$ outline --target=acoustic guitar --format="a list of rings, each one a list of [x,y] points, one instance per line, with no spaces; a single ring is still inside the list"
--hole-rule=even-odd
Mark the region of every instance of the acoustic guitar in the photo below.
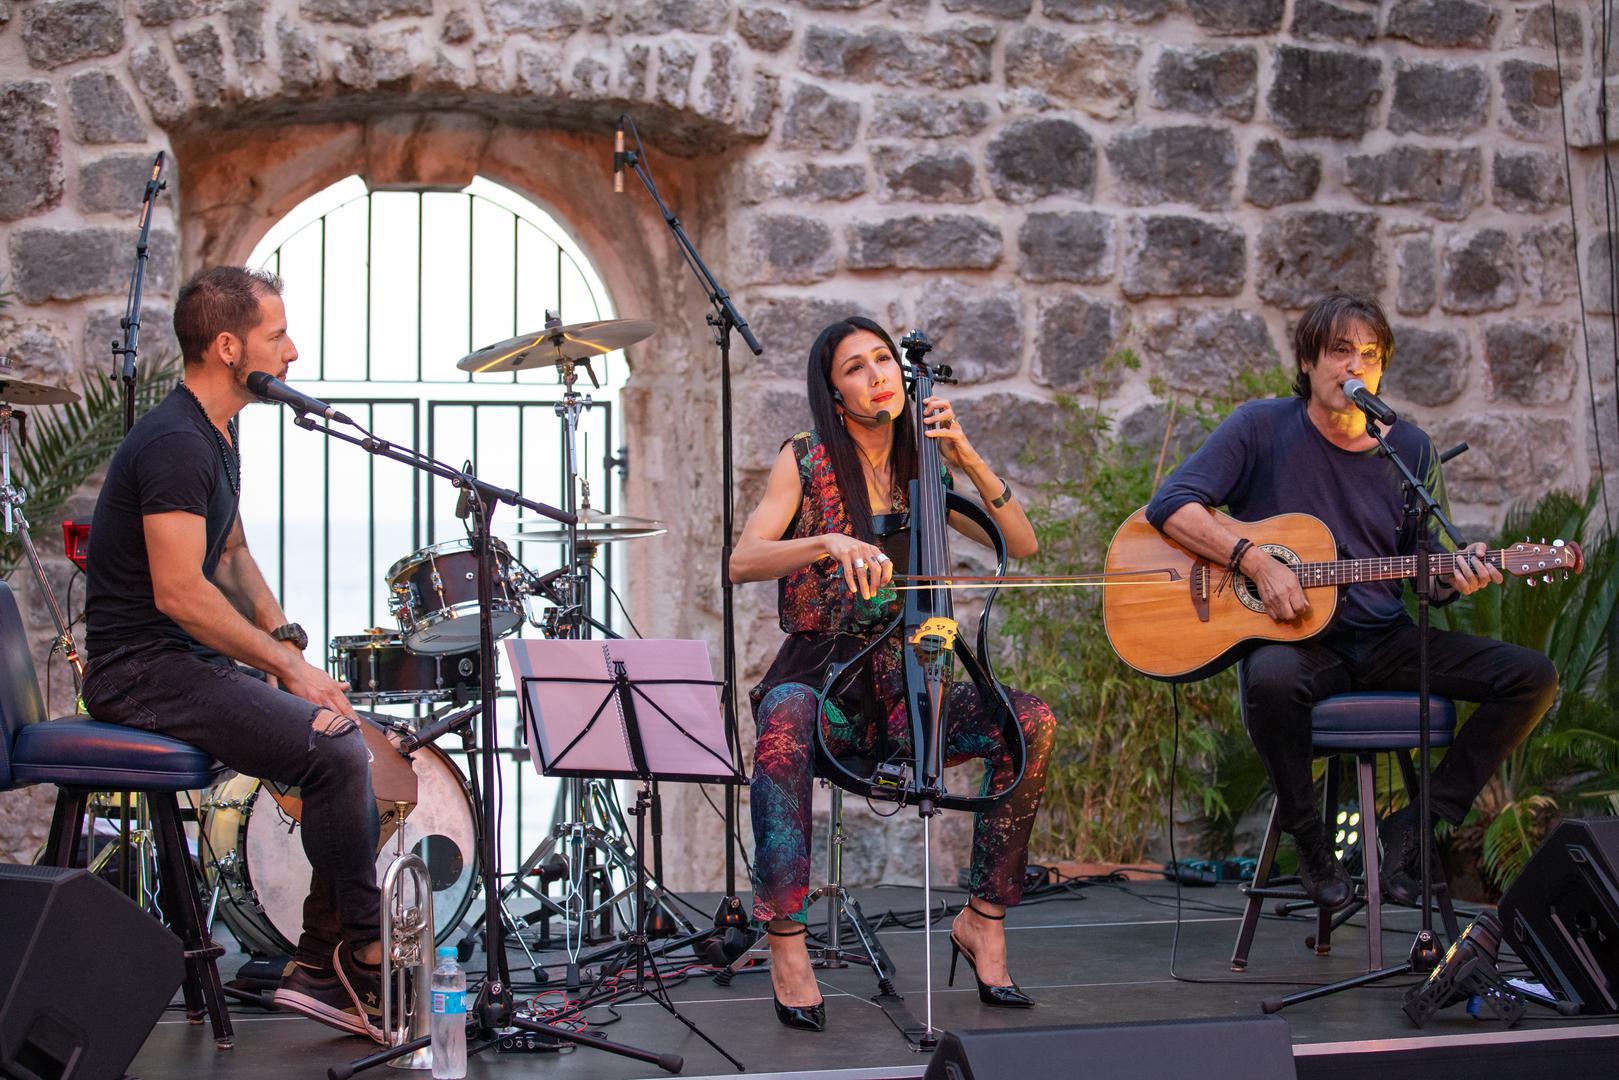
[[[1253,580],[1239,573],[1226,582],[1227,571],[1163,536],[1147,522],[1144,507],[1128,517],[1110,542],[1105,569],[1109,586],[1103,590],[1104,622],[1111,646],[1125,663],[1150,677],[1179,682],[1205,678],[1236,662],[1248,648],[1261,642],[1301,642],[1325,631],[1336,614],[1340,587],[1355,583],[1415,577],[1416,555],[1340,560],[1330,529],[1312,514],[1285,514],[1254,522],[1240,522],[1212,509],[1211,515],[1293,569],[1310,598],[1309,611],[1292,623],[1276,623],[1267,613]],[[1550,544],[1525,542],[1487,552],[1484,559],[1506,573],[1551,581],[1552,572],[1576,566],[1575,549],[1558,539]],[[1455,570],[1454,554],[1431,555],[1430,573],[1449,578]]]

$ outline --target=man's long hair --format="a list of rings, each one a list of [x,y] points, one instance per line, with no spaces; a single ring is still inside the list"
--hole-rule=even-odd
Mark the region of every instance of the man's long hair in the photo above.
[[[874,321],[853,314],[823,329],[812,346],[808,356],[807,393],[814,425],[827,452],[857,538],[875,542],[871,507],[859,448],[847,432],[832,396],[832,361],[839,343],[855,332],[866,331],[878,336],[897,361],[901,358],[888,333]],[[890,461],[895,484],[902,490],[917,474],[916,432],[912,406],[907,405],[897,420],[889,425],[891,440]],[[897,386],[894,391],[904,394],[904,386]]]
[[[204,351],[223,333],[230,333],[243,341],[261,319],[260,300],[267,295],[281,295],[283,287],[280,277],[263,270],[234,266],[217,266],[199,272],[182,286],[174,310],[173,323],[185,366],[202,364]]]
[[[1312,366],[1318,362],[1322,353],[1347,327],[1348,323],[1358,321],[1364,323],[1376,337],[1384,371],[1388,369],[1393,353],[1393,335],[1384,311],[1375,299],[1340,292],[1330,294],[1315,301],[1302,313],[1295,328],[1294,339],[1296,376],[1293,388],[1295,395],[1308,401],[1311,391],[1310,377],[1305,368],[1306,363]]]

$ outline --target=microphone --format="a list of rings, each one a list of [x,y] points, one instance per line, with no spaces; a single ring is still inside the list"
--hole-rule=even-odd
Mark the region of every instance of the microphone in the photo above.
[[[1397,419],[1396,412],[1368,389],[1362,379],[1352,377],[1343,384],[1344,393],[1355,404],[1360,407],[1367,416],[1386,425],[1392,425]]]
[[[624,119],[621,114],[617,124],[614,145],[613,189],[615,193],[623,193],[623,174],[625,163]]]
[[[354,421],[331,405],[296,390],[264,371],[256,371],[249,374],[246,380],[247,388],[261,399],[288,405],[300,413],[314,413],[327,420],[355,426]]]
[[[873,421],[879,424],[886,424],[892,421],[893,415],[887,410],[880,410],[874,415],[861,414],[854,411],[847,405],[840,391],[833,388],[831,395],[832,399],[844,409],[845,413],[858,419]]]

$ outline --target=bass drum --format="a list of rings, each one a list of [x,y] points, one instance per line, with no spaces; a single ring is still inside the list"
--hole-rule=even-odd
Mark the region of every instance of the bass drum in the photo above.
[[[258,779],[238,775],[210,790],[202,803],[200,830],[206,842],[202,854],[205,883],[219,889],[219,914],[240,943],[253,953],[270,956],[291,954],[302,930],[304,905],[313,873],[302,846],[300,829],[273,800]],[[432,880],[435,942],[444,940],[463,920],[476,893],[477,823],[469,788],[459,768],[436,747],[423,747],[411,757],[418,782],[418,803],[404,820],[405,847],[425,860]],[[377,860],[378,882],[396,854],[397,838],[389,835]]]

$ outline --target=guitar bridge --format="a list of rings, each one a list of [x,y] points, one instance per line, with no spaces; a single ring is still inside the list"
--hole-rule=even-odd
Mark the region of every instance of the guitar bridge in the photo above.
[[[1199,621],[1207,623],[1210,617],[1210,563],[1200,560],[1189,575],[1189,585],[1192,604]]]

